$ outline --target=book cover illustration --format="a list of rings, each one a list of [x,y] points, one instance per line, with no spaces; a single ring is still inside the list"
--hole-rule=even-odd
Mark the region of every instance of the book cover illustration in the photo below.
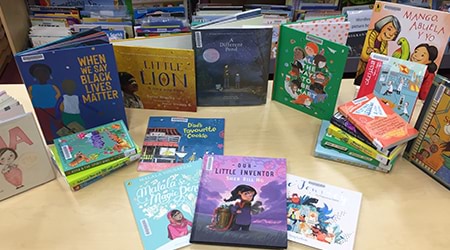
[[[198,160],[191,162],[185,163],[176,167],[138,177],[124,182],[125,187],[144,249],[148,250],[153,249],[176,249],[188,245],[191,231],[199,182],[202,168],[202,161]]]
[[[61,161],[66,176],[115,160],[135,154],[137,152],[134,144],[123,121],[118,121],[102,125],[97,127],[73,134],[55,139],[54,143]]]
[[[48,51],[43,48],[38,52],[20,53],[15,56],[21,76],[28,90],[29,95],[47,144],[52,144],[54,139],[66,135],[71,134],[117,120],[126,120],[123,100],[112,47],[110,44],[96,45],[57,49]]]
[[[125,106],[131,108],[138,108],[195,112],[197,107],[196,100],[196,88],[195,71],[194,52],[191,45],[191,34],[185,35],[177,35],[140,39],[129,39],[121,41],[113,42],[113,46],[122,87],[125,99]],[[186,44],[179,47],[175,44]]]
[[[358,65],[354,84],[360,85],[370,54],[373,52],[422,64],[427,65],[427,69],[419,96],[420,100],[424,100],[432,83],[434,77],[441,62],[450,33],[450,29],[445,26],[450,22],[450,14],[440,11],[400,4],[381,1],[375,1],[371,18]]]
[[[320,249],[353,249],[362,197],[362,193],[293,175],[287,174],[287,207],[288,229],[288,239],[303,244]]]
[[[144,139],[141,159],[138,164],[138,171],[157,171],[202,158],[204,154],[210,154],[223,155],[224,145],[225,119],[221,118],[199,118],[169,117],[149,117],[148,124]]]
[[[424,105],[422,112],[424,114],[423,118],[418,124],[419,135],[415,140],[411,142],[407,151],[407,158],[414,164],[444,185],[445,187],[450,188],[450,104],[450,83],[442,84],[436,87],[434,92],[430,92],[432,96]]]
[[[204,28],[193,31],[194,46],[195,54],[195,62],[197,85],[197,102],[198,106],[233,106],[258,105],[266,103],[268,83],[272,33],[272,27],[266,28],[242,28],[224,29]]]
[[[249,247],[278,248],[287,248],[286,195],[286,160],[281,158],[208,155],[203,160],[203,170],[200,182],[190,242],[197,243],[225,245],[233,245]]]
[[[419,132],[396,113],[395,113],[393,109],[387,105],[372,93],[370,94],[338,106],[338,111],[342,114],[358,128],[366,136],[372,141],[372,143],[383,150],[402,144],[416,137]]]
[[[0,201],[14,195],[21,193],[34,187],[49,181],[55,178],[55,176],[49,156],[34,117],[32,113],[26,113],[11,119],[0,122],[0,168],[2,175],[0,179]]]
[[[370,56],[360,87],[357,98],[373,93],[389,106],[406,121],[409,122],[411,119],[426,70],[426,65],[382,55],[374,52]]]
[[[299,30],[293,29],[283,24],[280,29],[280,35],[273,90],[272,99],[293,108],[318,118],[329,120],[335,111],[335,107],[348,52],[347,46],[329,41],[312,35],[309,35]]]

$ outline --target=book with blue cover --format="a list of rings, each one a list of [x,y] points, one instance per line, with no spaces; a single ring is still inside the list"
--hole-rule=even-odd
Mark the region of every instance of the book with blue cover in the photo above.
[[[144,249],[148,250],[153,249],[176,249],[188,245],[191,231],[199,182],[202,169],[202,160],[192,161],[178,166],[125,181],[124,183],[128,196]]]

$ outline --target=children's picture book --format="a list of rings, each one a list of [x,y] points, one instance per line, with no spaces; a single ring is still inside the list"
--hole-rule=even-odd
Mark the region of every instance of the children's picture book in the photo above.
[[[411,121],[412,116],[418,97],[419,92],[426,70],[426,65],[405,60],[379,54],[374,52],[370,55],[364,75],[356,98],[372,93],[388,105],[407,122]]]
[[[163,116],[149,117],[147,128],[145,135],[143,144],[142,155],[138,164],[138,171],[157,171],[175,166],[187,162],[191,162],[203,157],[203,155],[208,154],[223,155],[224,149],[224,143],[225,121],[223,118],[195,118]]]
[[[376,1],[373,7],[373,11],[357,68],[354,84],[360,85],[371,53],[373,52],[426,65],[427,69],[419,94],[419,99],[424,100],[426,97],[435,75],[441,62],[450,33],[450,29],[447,28],[447,24],[450,23],[450,14],[445,12],[424,8],[401,4],[382,1]]]
[[[387,173],[393,168],[389,169],[389,165],[375,166],[362,160],[340,152],[334,149],[327,147],[322,146],[321,142],[327,133],[327,129],[331,123],[327,120],[322,120],[314,150],[314,156],[318,158],[329,160],[337,162],[344,163],[350,165],[369,169]]]
[[[338,111],[342,114],[367,137],[371,140],[374,145],[383,150],[388,149],[407,142],[418,136],[418,131],[411,125],[402,118],[390,107],[372,93],[370,94],[338,106]]]
[[[190,242],[195,243],[222,245],[231,245],[247,247],[276,248],[287,248],[286,195],[286,159],[280,158],[237,156],[205,155],[203,161],[202,174],[199,186],[198,194]]]
[[[288,239],[292,241],[296,242],[320,249],[353,249],[356,235],[359,214],[362,198],[362,193],[324,183],[298,176],[287,174],[287,207],[288,229]]]
[[[136,147],[123,121],[117,121],[106,124],[70,135],[65,136],[55,139],[54,143],[66,176],[77,173],[84,170],[112,161],[120,159],[137,153]]]
[[[253,18],[246,18],[230,21],[224,21],[220,18],[207,23],[192,27],[192,36],[195,55],[195,61],[197,89],[197,106],[237,106],[266,104],[267,95],[272,34],[272,25],[264,25],[264,20],[261,15]],[[246,15],[243,11],[240,15]]]
[[[149,174],[125,181],[124,184],[143,246],[145,250],[160,249],[177,249],[189,245],[189,240],[191,232],[200,177],[202,169],[202,160],[196,160],[198,161],[188,162],[173,168]]]
[[[23,113],[12,118],[0,121],[0,168],[2,175],[0,179],[0,201],[23,192],[52,180],[56,177],[53,170],[51,161],[49,157],[46,145],[45,145],[39,129],[32,113]]]
[[[26,86],[41,128],[45,137],[47,144],[52,144],[55,138],[78,132],[107,123],[118,120],[122,120],[126,122],[126,118],[122,95],[113,50],[105,33],[100,31],[88,30],[41,46],[17,53],[15,57],[21,77]]]
[[[349,47],[349,57],[355,57],[359,58],[361,54],[362,49],[370,21],[372,13],[372,9],[370,9],[369,5],[364,5],[366,9],[351,10],[345,11],[348,20],[351,24],[348,36],[347,43],[346,43]],[[344,13],[345,6],[342,10],[343,14]]]
[[[194,52],[192,48],[192,43],[191,34],[184,34],[137,39],[130,39],[114,41],[113,46],[119,73],[119,76],[124,96],[125,107],[132,108],[138,108],[181,111],[196,111],[196,88],[195,71]]]
[[[293,108],[320,119],[325,119],[329,120],[334,113],[338,94],[348,54],[348,48],[346,45],[335,43],[290,27],[286,25],[281,25],[276,66],[274,77],[272,99]]]
[[[447,78],[443,84],[435,84],[430,91],[430,95],[425,102],[418,120],[415,127],[420,131],[418,137],[409,143],[405,153],[405,157],[422,170],[441,183],[448,189],[450,189],[450,117],[449,113],[450,93],[450,82]],[[442,77],[438,74],[435,78],[435,82]]]

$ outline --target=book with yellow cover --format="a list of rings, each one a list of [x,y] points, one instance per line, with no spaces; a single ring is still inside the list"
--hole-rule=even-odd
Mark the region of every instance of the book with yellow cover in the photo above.
[[[196,84],[195,73],[194,52],[192,48],[192,42],[190,34],[175,35],[136,39],[126,39],[113,42],[113,46],[122,87],[124,98],[125,107],[132,108],[138,108],[195,112],[197,107],[196,102]]]

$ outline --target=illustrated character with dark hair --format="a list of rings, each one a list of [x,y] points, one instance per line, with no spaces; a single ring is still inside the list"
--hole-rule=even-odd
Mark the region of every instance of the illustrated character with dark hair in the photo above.
[[[169,221],[169,225],[167,226],[168,232],[168,238],[172,240],[186,235],[191,231],[189,229],[188,231],[188,226],[192,227],[192,222],[186,219],[183,214],[180,210],[175,209],[170,211],[169,211],[167,215]]]
[[[16,187],[16,189],[23,187],[22,180],[22,172],[18,165],[13,162],[18,158],[18,154],[17,153],[14,149],[10,148],[1,148],[0,151],[0,163],[1,171],[6,181]]]
[[[437,66],[435,62],[438,55],[438,50],[435,46],[424,43],[417,45],[410,57],[410,61],[422,64],[427,65],[427,70],[424,77],[419,93],[419,99],[424,100],[428,94],[437,70]]]
[[[133,75],[127,72],[119,72],[119,78],[120,80],[121,88],[123,95],[124,106],[127,108],[144,108],[143,104],[140,98],[136,93],[138,90],[138,85]]]
[[[254,188],[248,185],[241,184],[235,187],[231,192],[231,197],[223,201],[228,202],[238,200],[235,204],[230,207],[231,213],[234,217],[234,220],[231,226],[230,230],[235,231],[241,230],[244,231],[249,231],[250,225],[251,225],[252,215],[257,214],[264,211],[261,201],[257,201],[253,206],[252,203],[257,193],[257,192]]]

